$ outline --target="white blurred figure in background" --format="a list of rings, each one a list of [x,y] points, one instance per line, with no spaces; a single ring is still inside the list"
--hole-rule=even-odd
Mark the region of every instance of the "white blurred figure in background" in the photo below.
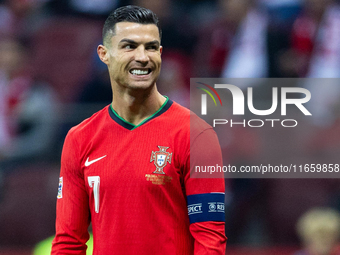
[[[292,45],[297,57],[296,62],[300,63],[299,76],[309,78],[340,78],[340,6],[333,0],[306,0],[302,13],[297,19],[294,24],[292,34]],[[313,115],[314,124],[322,127],[326,127],[332,125],[335,119],[334,112],[333,112],[339,101],[340,95],[340,87],[336,79],[321,80],[308,80],[304,86],[312,93],[312,101],[309,107]]]
[[[222,73],[222,77],[231,78],[264,78],[268,76],[268,55],[266,44],[268,21],[266,14],[258,5],[256,1],[252,0],[232,0],[228,1],[220,1],[221,6],[225,6],[226,16],[230,17],[238,27],[235,35],[233,39],[229,55],[225,62],[225,63]]]
[[[306,212],[299,220],[297,224],[297,231],[300,237],[304,247],[303,249],[293,254],[295,255],[339,255],[340,253],[339,239],[340,233],[340,216],[339,212],[333,209],[329,208],[315,208]]]

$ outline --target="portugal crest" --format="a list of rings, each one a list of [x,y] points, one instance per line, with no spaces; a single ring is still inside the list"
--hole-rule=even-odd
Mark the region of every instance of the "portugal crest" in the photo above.
[[[165,151],[170,147],[158,146],[160,150],[155,152],[153,150],[152,152],[150,162],[154,161],[155,167],[156,165],[156,170],[152,173],[159,174],[165,174],[163,170],[163,169],[166,165],[168,161],[170,165],[171,163],[172,153]]]

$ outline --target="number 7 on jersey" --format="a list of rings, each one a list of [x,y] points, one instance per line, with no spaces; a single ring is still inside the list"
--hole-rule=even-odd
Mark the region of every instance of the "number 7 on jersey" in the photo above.
[[[99,193],[100,181],[100,177],[98,176],[88,176],[88,183],[90,188],[93,188],[94,199],[95,205],[95,212],[98,213],[99,213]]]

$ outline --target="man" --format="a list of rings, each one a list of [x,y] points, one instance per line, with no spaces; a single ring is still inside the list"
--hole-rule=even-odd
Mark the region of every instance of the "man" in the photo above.
[[[157,92],[156,81],[160,73],[161,63],[160,29],[157,18],[150,10],[135,6],[126,6],[118,9],[110,14],[104,25],[103,34],[103,45],[98,46],[98,57],[108,66],[113,94],[112,104],[70,130],[65,140],[62,156],[57,205],[56,233],[51,254],[85,254],[88,236],[88,225],[92,222],[94,245],[94,254],[170,254],[224,254],[226,239],[224,232],[224,214],[220,205],[216,210],[216,206],[224,202],[224,179],[203,179],[190,177],[190,153],[196,153],[197,157],[191,157],[191,164],[201,165],[221,163],[221,154],[216,135],[210,126],[199,120],[191,130],[191,145],[189,140],[190,128],[190,112]],[[202,147],[207,149],[200,153]]]

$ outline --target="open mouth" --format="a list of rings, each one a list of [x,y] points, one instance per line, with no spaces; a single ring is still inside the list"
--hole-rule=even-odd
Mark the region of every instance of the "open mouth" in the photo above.
[[[144,69],[134,69],[136,68],[129,70],[130,73],[134,75],[149,75],[147,74],[151,73],[151,69],[150,68]]]

